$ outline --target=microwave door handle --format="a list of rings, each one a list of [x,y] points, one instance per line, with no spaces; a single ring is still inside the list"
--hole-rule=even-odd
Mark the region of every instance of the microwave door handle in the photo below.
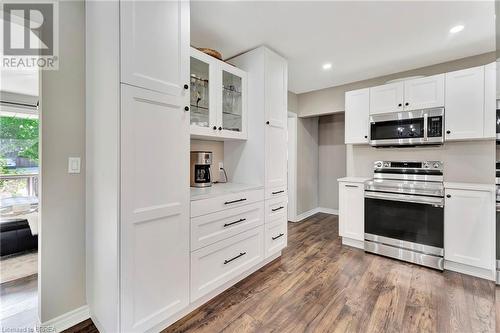
[[[394,201],[414,203],[421,204],[425,204],[440,207],[444,207],[444,199],[436,197],[426,197],[404,194],[386,193],[365,191],[365,198],[377,199]]]
[[[424,115],[424,125],[423,123],[424,129],[424,135],[423,137],[424,141],[428,141],[428,115],[426,112]]]

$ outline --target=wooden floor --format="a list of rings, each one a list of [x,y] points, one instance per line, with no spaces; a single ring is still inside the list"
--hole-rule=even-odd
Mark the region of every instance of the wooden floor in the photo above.
[[[37,274],[0,284],[0,332],[17,331],[21,332],[24,329],[33,329],[38,321],[37,309],[38,305],[37,284]]]
[[[341,245],[338,235],[338,224],[336,215],[318,214],[301,223],[295,224],[289,223],[288,246],[281,257],[258,271],[168,328],[164,332],[392,332],[495,332],[495,285],[491,282],[451,272],[441,272],[366,253],[360,250]],[[95,329],[90,321],[74,330],[89,332]]]

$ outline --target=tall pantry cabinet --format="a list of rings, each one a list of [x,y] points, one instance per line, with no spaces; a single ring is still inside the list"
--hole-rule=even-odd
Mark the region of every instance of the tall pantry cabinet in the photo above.
[[[245,143],[227,141],[224,146],[225,168],[233,182],[264,184],[265,192],[265,253],[267,258],[281,251],[287,245],[287,61],[275,52],[266,47],[259,47],[244,54],[228,60],[228,62],[247,72],[248,91],[248,139]]]
[[[171,323],[173,316],[189,304],[189,111],[189,5],[187,1],[124,1],[110,2],[88,1],[86,5],[86,33],[87,149],[86,153],[87,183],[87,298],[92,319],[100,332],[141,332],[158,329]]]

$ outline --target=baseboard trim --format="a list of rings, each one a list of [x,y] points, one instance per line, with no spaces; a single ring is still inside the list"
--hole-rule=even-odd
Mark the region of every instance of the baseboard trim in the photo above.
[[[338,209],[334,209],[328,208],[320,207],[318,208],[319,212],[328,214],[337,215],[338,215]]]
[[[445,260],[444,263],[444,269],[476,277],[481,278],[492,281],[496,280],[495,278],[496,272],[491,270],[475,267],[468,265]]]
[[[73,326],[90,318],[90,314],[88,305],[86,305],[66,313],[41,324],[39,328],[48,328],[53,329],[53,332],[61,332]],[[38,331],[43,331],[42,329]]]
[[[290,222],[299,222],[314,215],[315,214],[320,213],[324,213],[329,214],[338,215],[338,210],[329,208],[317,207],[315,208],[300,214],[295,217],[290,219]]]

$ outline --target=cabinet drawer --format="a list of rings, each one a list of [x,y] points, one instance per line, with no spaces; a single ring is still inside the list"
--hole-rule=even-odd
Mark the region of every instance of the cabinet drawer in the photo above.
[[[265,237],[265,254],[266,258],[280,251],[287,246],[287,218],[280,218],[270,223],[266,224]]]
[[[273,198],[287,196],[287,187],[285,184],[284,186],[271,188],[267,188],[266,191],[266,199],[271,199]]]
[[[264,190],[262,189],[256,190],[246,191],[235,193],[231,193],[207,199],[197,200],[191,202],[191,217],[195,217],[212,213],[230,208],[238,207],[259,201],[262,201],[264,198]]]
[[[270,223],[277,220],[283,220],[287,221],[287,197],[281,197],[279,198],[270,199],[265,201],[265,223]]]
[[[200,216],[191,219],[191,250],[195,250],[213,243],[230,237],[239,233],[256,227],[264,223],[264,202],[260,201],[252,204],[225,210],[207,215]]]
[[[258,227],[200,249],[191,253],[191,301],[195,300],[217,288],[249,269],[263,260],[263,227]]]

